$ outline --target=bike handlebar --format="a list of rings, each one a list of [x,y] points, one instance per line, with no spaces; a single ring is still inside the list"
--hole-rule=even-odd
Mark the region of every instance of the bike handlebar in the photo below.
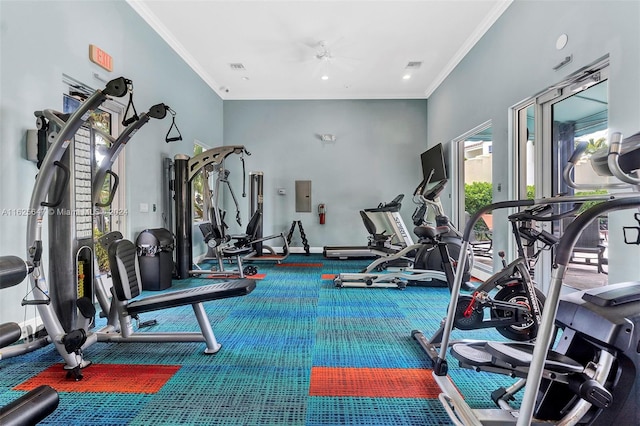
[[[535,206],[513,214],[507,217],[511,221],[523,221],[532,220],[550,222],[574,215],[581,207],[583,203],[574,203],[574,206],[570,210],[553,215],[542,215],[553,208],[551,204],[543,204]]]

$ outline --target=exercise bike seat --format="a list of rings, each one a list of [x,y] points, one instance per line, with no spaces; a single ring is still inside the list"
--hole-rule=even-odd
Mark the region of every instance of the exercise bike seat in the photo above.
[[[431,242],[436,241],[437,237],[450,231],[449,227],[445,225],[441,226],[433,227],[431,226],[421,225],[414,228],[414,234],[418,237],[420,241]]]

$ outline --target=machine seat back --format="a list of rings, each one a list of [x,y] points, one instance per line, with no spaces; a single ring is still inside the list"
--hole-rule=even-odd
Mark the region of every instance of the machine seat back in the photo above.
[[[384,230],[381,234],[377,232],[377,227],[373,221],[364,210],[360,210],[360,214],[365,227],[370,235],[369,238],[373,243],[378,244],[384,243],[390,240],[392,238],[384,233],[386,232]]]
[[[251,241],[257,238],[257,234],[259,230],[259,222],[263,213],[259,210],[256,210],[247,224],[246,233],[248,240]]]
[[[117,298],[121,301],[130,300],[140,295],[142,291],[140,277],[139,265],[137,256],[136,247],[131,241],[125,239],[121,239],[111,243],[108,248],[109,261],[112,275],[113,286]]]

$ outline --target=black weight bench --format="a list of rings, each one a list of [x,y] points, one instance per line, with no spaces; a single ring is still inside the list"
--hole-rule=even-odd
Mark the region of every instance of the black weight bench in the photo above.
[[[108,246],[108,251],[113,283],[114,302],[120,319],[121,333],[121,339],[109,336],[104,340],[111,341],[152,341],[157,342],[194,341],[205,341],[207,345],[206,354],[217,353],[221,346],[216,340],[209,320],[203,307],[202,303],[215,300],[246,295],[253,291],[256,284],[254,280],[248,279],[242,279],[159,294],[148,297],[139,298],[142,292],[136,247],[131,241],[124,239],[111,240]],[[142,313],[187,305],[192,306],[202,333],[134,333],[130,318]]]

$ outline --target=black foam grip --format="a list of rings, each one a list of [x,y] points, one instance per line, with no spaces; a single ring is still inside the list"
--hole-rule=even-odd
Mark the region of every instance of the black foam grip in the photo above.
[[[0,256],[0,289],[11,287],[22,282],[29,272],[27,264],[20,257],[8,255],[6,256]]]
[[[16,426],[35,425],[44,419],[56,409],[59,403],[59,397],[57,391],[48,385],[41,385],[5,406],[0,409],[0,423],[4,426]]]
[[[7,346],[15,342],[20,339],[21,334],[21,330],[20,326],[16,323],[10,322],[12,323],[6,323],[0,324],[0,348]]]

